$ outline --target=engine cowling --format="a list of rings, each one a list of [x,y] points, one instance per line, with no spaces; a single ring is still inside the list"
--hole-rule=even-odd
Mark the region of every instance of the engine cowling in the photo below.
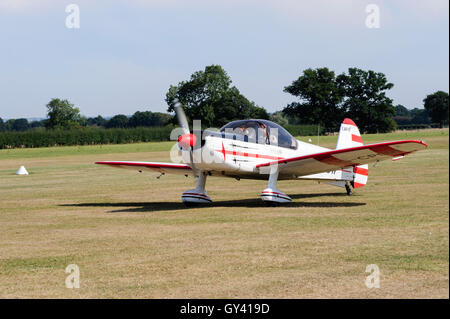
[[[181,148],[185,149],[191,148],[196,144],[197,140],[196,136],[193,134],[184,134],[178,137],[178,144],[179,144]]]

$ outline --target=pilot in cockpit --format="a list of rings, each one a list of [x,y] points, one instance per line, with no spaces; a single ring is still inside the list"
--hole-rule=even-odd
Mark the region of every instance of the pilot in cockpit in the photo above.
[[[252,127],[251,123],[247,122],[245,122],[241,124],[234,130],[239,134],[246,136],[249,141],[256,141],[256,132],[254,127]]]
[[[261,140],[265,142],[263,143],[270,144],[269,135],[269,133],[265,124],[263,123],[259,123],[259,127],[261,135]]]
[[[249,133],[249,131],[245,124],[246,123],[242,123],[239,128],[240,131],[238,132],[243,135],[248,135]]]

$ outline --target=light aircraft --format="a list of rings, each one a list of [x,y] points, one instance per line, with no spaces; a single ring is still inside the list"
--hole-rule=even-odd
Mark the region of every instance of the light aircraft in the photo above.
[[[352,189],[364,186],[368,179],[368,164],[390,159],[397,160],[413,152],[425,149],[428,144],[417,140],[406,140],[364,145],[358,127],[351,119],[345,118],[341,125],[335,150],[330,149],[297,140],[282,127],[270,121],[257,119],[241,120],[230,122],[218,131],[208,130],[190,132],[187,120],[181,105],[177,103],[175,109],[182,130],[177,142],[183,163],[104,161],[95,163],[118,168],[133,169],[141,172],[145,170],[158,172],[163,175],[168,174],[192,175],[198,180],[195,189],[185,191],[182,195],[182,201],[188,205],[212,202],[205,189],[207,176],[228,177],[238,179],[268,179],[267,187],[261,192],[261,199],[269,204],[289,203],[292,199],[276,187],[277,180],[312,180],[329,183],[346,189],[348,195],[352,195]]]

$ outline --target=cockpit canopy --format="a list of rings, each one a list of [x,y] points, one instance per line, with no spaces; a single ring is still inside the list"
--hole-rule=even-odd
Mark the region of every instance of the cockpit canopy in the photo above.
[[[267,144],[286,148],[295,149],[297,148],[297,140],[281,126],[273,122],[267,120],[253,119],[249,120],[240,120],[231,122],[227,124],[220,129],[220,132],[233,134],[234,138],[238,138],[241,140],[262,144]]]

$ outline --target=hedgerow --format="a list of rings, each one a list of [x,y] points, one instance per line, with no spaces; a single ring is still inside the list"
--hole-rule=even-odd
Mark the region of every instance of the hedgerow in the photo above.
[[[112,144],[119,144],[160,141],[166,141],[170,140],[170,133],[175,127],[172,125],[161,127],[116,128],[112,129],[96,128],[83,128],[67,130],[50,130],[40,129],[17,132],[9,131],[0,133],[0,149],[23,148],[32,148],[62,146],[87,145]],[[287,125],[285,128],[294,136],[300,136],[317,135],[317,126],[313,125]],[[323,133],[321,129],[320,133]]]

